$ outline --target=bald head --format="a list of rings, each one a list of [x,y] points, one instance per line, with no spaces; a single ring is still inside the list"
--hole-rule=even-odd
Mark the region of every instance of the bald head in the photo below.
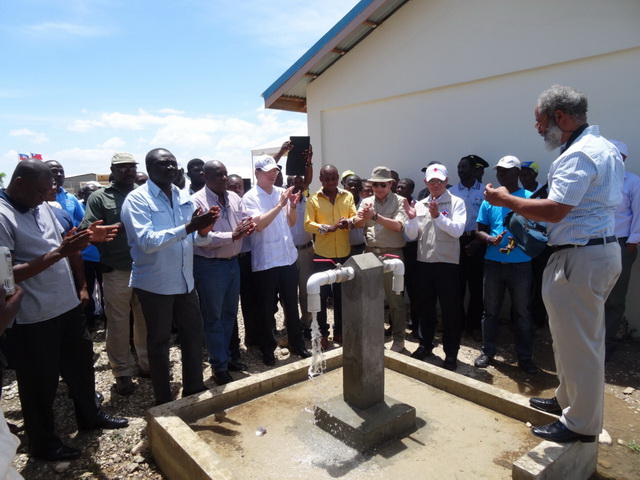
[[[13,199],[22,205],[28,208],[34,208],[47,200],[48,195],[53,185],[53,175],[51,170],[47,164],[41,161],[35,160],[24,160],[19,163],[14,171],[9,185],[6,190],[8,195]]]
[[[337,191],[337,187],[339,182],[339,174],[337,168],[333,165],[329,164],[324,166],[320,169],[320,175],[319,179],[322,184],[324,194],[333,194]]]
[[[204,164],[204,176],[206,187],[218,195],[223,195],[227,189],[227,170],[225,166],[222,162],[215,160],[211,160]]]

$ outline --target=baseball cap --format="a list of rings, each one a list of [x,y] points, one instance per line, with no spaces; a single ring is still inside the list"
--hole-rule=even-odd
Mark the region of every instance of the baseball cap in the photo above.
[[[626,144],[624,142],[616,140],[609,140],[619,151],[621,155],[623,155],[628,158],[628,148]]]
[[[443,165],[438,164],[434,164],[426,167],[425,178],[427,182],[433,179],[438,179],[443,181],[448,178],[448,173],[446,167]]]
[[[521,163],[517,157],[511,155],[507,155],[509,156],[502,157],[498,162],[493,168],[494,169],[501,167],[506,169],[517,168],[521,168]]]
[[[527,162],[522,162],[521,165],[522,168],[529,168],[535,172],[537,175],[539,172],[539,166],[536,162],[530,161],[525,161]]]
[[[266,155],[259,158],[255,163],[255,169],[263,171],[268,172],[276,168],[281,169],[281,166],[277,164],[271,156]]]
[[[125,152],[119,152],[114,154],[111,160],[111,165],[124,164],[138,164],[133,155],[129,153]]]

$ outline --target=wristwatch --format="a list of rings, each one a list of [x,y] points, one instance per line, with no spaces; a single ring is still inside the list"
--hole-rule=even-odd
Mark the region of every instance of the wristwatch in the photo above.
[[[376,213],[372,216],[372,219],[375,223],[378,219],[378,214]]]

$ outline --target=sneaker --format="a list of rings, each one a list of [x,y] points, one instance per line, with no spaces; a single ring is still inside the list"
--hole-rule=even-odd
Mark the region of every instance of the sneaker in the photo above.
[[[474,366],[478,368],[487,368],[493,359],[487,355],[483,353],[483,354],[479,355],[474,362]]]
[[[234,381],[233,377],[231,376],[227,370],[223,370],[225,371],[218,371],[213,373],[211,379],[219,386],[227,384]]]

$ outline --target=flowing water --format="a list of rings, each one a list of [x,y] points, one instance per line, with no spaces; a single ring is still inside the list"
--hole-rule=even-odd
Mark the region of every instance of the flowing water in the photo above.
[[[311,336],[311,344],[312,352],[311,365],[309,366],[308,375],[310,379],[323,374],[326,369],[326,364],[321,344],[321,335],[317,319],[317,313],[312,311]]]

